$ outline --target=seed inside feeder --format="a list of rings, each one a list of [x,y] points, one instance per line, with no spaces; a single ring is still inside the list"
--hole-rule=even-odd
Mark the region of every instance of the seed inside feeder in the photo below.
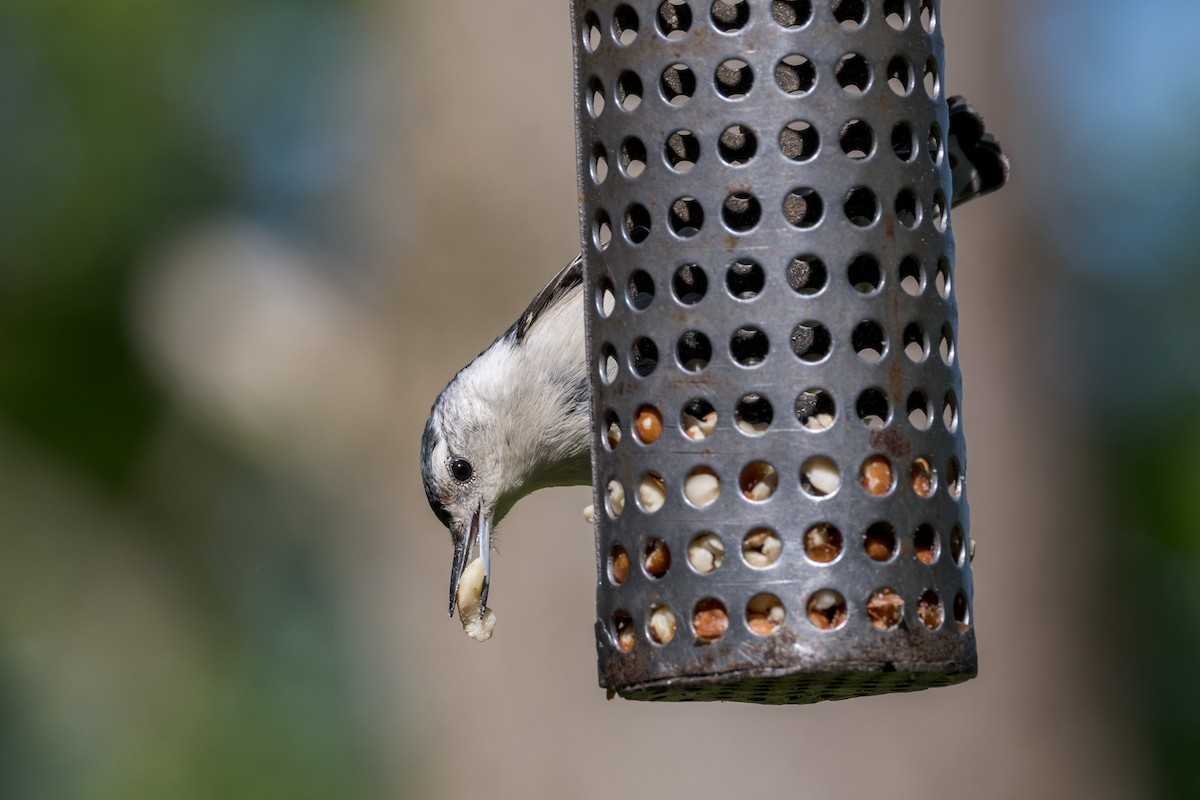
[[[670,551],[665,542],[660,539],[652,539],[647,543],[643,553],[643,566],[647,574],[653,578],[660,578],[665,575],[669,568],[671,563]]]
[[[663,428],[662,416],[658,409],[651,405],[643,405],[638,409],[635,428],[638,439],[645,444],[650,444],[656,441],[661,435]]]
[[[801,485],[805,492],[813,496],[820,497],[829,495],[836,491],[840,485],[840,474],[836,464],[826,456],[815,456],[805,461],[801,469]]]
[[[961,591],[955,596],[953,604],[953,613],[957,629],[959,633],[965,633],[971,628],[970,611],[967,599],[965,593]]]
[[[937,594],[932,590],[926,590],[919,599],[917,611],[919,617],[927,628],[931,630],[936,630],[942,625],[944,614],[941,602]]]
[[[843,539],[839,529],[827,523],[818,523],[807,530],[804,539],[805,552],[809,559],[818,563],[829,563],[833,561],[840,555],[843,545]]]
[[[764,462],[752,462],[742,470],[739,480],[739,486],[744,496],[751,501],[762,501],[768,499],[776,490],[778,483],[778,475],[774,467]]]
[[[845,599],[837,591],[830,589],[823,589],[814,593],[810,598],[807,605],[807,616],[811,623],[818,628],[824,630],[834,630],[844,625],[847,617],[847,611]]]
[[[921,497],[928,497],[932,495],[935,488],[935,471],[929,458],[923,456],[916,459],[913,463],[911,471],[911,479],[914,492]]]
[[[880,496],[888,493],[892,487],[893,475],[891,464],[884,456],[874,455],[867,458],[863,463],[860,478],[863,486],[870,494]]]
[[[720,483],[719,479],[713,470],[707,467],[697,467],[690,472],[685,480],[684,492],[687,499],[692,505],[702,508],[712,504],[720,495]]]
[[[617,611],[614,616],[614,628],[618,647],[623,651],[627,652],[633,649],[635,642],[635,632],[633,620],[630,614],[624,611]]]
[[[676,631],[676,618],[674,612],[667,606],[658,605],[654,607],[651,613],[649,621],[649,633],[652,640],[658,644],[666,644],[674,638]]]
[[[817,432],[829,429],[834,424],[835,416],[835,405],[831,396],[822,389],[809,389],[799,395],[796,400],[794,409],[797,418],[807,430]]]
[[[755,436],[762,435],[770,426],[773,419],[773,409],[769,401],[760,395],[753,393],[744,396],[740,399],[735,409],[735,423],[739,430],[748,435]]]
[[[748,533],[744,538],[742,544],[742,552],[744,560],[752,567],[761,568],[768,567],[779,559],[782,549],[782,542],[779,536],[774,531],[767,528],[758,528]]]
[[[761,593],[753,597],[749,602],[746,609],[746,622],[753,632],[760,635],[768,635],[775,632],[783,622],[786,614],[783,604],[777,596],[767,593]]]
[[[887,522],[877,522],[870,526],[866,532],[864,539],[864,548],[869,557],[875,561],[887,561],[892,558],[896,550],[897,541],[894,530]]]
[[[639,503],[646,512],[652,513],[660,509],[665,502],[666,496],[665,484],[661,476],[654,473],[646,473],[641,478],[638,487],[637,494]]]
[[[610,573],[613,583],[617,585],[624,583],[627,578],[629,570],[630,562],[627,552],[623,546],[617,544],[612,547],[610,554]]]
[[[708,402],[701,400],[693,400],[687,404],[681,413],[680,422],[685,435],[694,440],[703,440],[712,434],[715,429],[718,417],[716,412]]]
[[[875,628],[883,630],[895,627],[902,621],[904,600],[890,588],[882,588],[874,591],[868,600],[866,609],[868,617]]]
[[[705,574],[713,572],[720,567],[723,562],[725,551],[724,545],[718,536],[713,533],[702,533],[691,540],[688,551],[688,560],[692,567],[699,573]]]
[[[939,545],[936,532],[930,524],[921,524],[913,534],[914,550],[917,559],[926,564],[932,564],[937,560],[939,553]]]
[[[620,443],[622,435],[619,420],[614,413],[610,411],[606,416],[607,429],[606,432],[608,446],[610,450],[615,450]]]
[[[606,500],[606,506],[610,514],[614,518],[619,517],[624,510],[625,498],[624,486],[618,481],[613,479],[607,483]]]
[[[728,627],[728,617],[724,605],[718,600],[714,598],[707,598],[702,600],[694,607],[692,623],[697,639],[703,642],[709,642],[719,638],[725,633]]]

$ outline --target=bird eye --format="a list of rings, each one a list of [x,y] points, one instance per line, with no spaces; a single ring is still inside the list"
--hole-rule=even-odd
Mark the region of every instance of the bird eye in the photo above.
[[[473,474],[473,467],[467,460],[459,458],[453,460],[450,464],[450,470],[453,477],[460,482],[464,482],[470,479]]]

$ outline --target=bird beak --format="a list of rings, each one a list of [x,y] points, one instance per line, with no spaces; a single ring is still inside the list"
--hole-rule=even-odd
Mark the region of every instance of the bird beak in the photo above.
[[[484,515],[481,504],[473,515],[469,529],[465,534],[454,534],[454,552],[451,571],[448,614],[453,617],[457,601],[457,593],[462,573],[467,562],[467,558],[478,541],[480,555],[483,559],[484,577],[480,600],[480,607],[485,608],[490,584],[490,515]]]
[[[454,550],[450,580],[448,615],[453,618],[457,601],[457,592],[462,572],[465,566],[468,549],[467,537],[456,532],[453,536]]]

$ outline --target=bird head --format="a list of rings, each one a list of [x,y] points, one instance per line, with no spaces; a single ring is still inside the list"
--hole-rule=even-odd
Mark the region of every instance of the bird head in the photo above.
[[[460,577],[473,549],[478,546],[485,573],[480,606],[485,607],[490,580],[490,553],[493,529],[521,497],[541,487],[590,483],[589,441],[590,401],[584,345],[581,261],[576,259],[542,290],[519,320],[452,379],[435,401],[422,437],[421,468],[426,496],[434,513],[449,530],[454,550],[451,574],[449,611],[453,616]]]
[[[432,409],[422,437],[421,468],[425,492],[433,512],[449,531],[453,548],[449,595],[449,613],[453,616],[459,581],[468,557],[477,546],[484,565],[484,581],[480,604],[485,607],[490,580],[491,533],[494,526],[516,500],[512,497],[520,489],[512,483],[520,478],[507,468],[504,450],[504,437],[497,414],[503,411],[479,396],[478,360],[460,372],[439,396]]]

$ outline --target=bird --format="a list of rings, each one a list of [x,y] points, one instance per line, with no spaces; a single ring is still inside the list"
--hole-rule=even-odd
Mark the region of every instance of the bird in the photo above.
[[[448,613],[453,617],[460,579],[470,553],[478,546],[484,576],[478,607],[485,609],[490,582],[491,533],[519,499],[541,488],[590,484],[591,399],[585,346],[583,258],[580,253],[545,286],[512,325],[452,378],[434,402],[421,439],[421,473],[426,496],[433,512],[450,533],[453,548]],[[953,186],[952,207],[994,191],[1008,182],[1008,159],[969,103],[959,96],[948,99],[950,124],[947,138]]]

